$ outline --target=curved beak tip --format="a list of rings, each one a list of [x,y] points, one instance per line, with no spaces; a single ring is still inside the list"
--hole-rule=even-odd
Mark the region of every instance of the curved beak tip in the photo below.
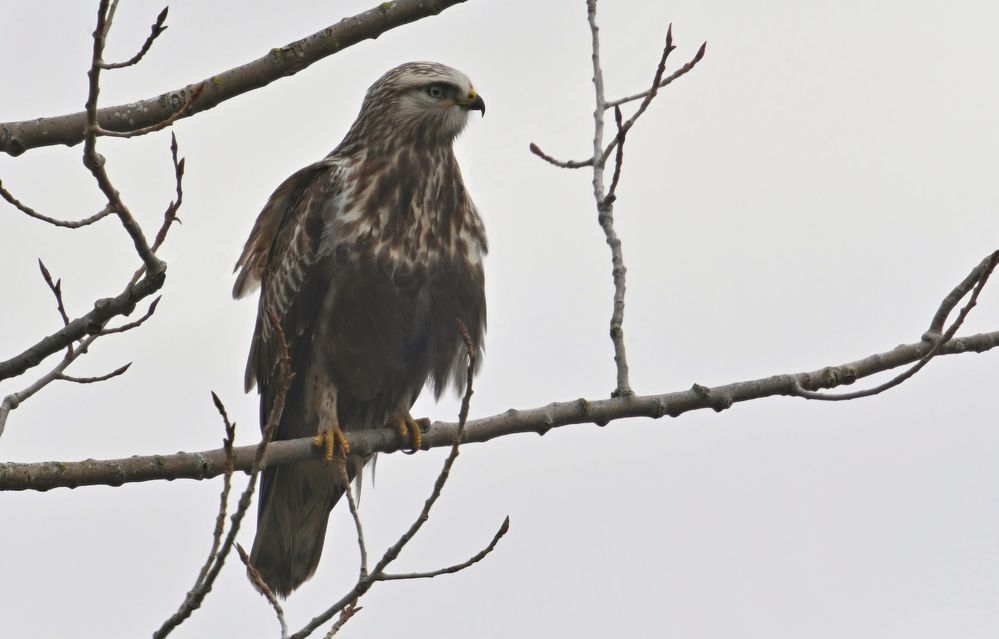
[[[468,103],[466,107],[469,110],[479,110],[483,117],[486,109],[484,101],[480,95],[476,94]]]

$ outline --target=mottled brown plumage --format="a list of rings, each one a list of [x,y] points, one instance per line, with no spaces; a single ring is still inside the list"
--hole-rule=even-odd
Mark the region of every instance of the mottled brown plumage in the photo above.
[[[342,142],[328,157],[295,173],[277,188],[259,215],[239,261],[234,296],[241,297],[261,285],[258,316],[246,372],[246,390],[259,386],[261,424],[269,416],[277,385],[277,342],[263,310],[269,307],[278,318],[289,345],[293,377],[275,436],[278,440],[310,436],[336,425],[347,431],[383,427],[395,416],[405,416],[428,380],[438,397],[452,380],[460,390],[467,358],[454,318],[468,327],[475,348],[481,352],[486,319],[482,260],[487,250],[483,225],[464,186],[451,144],[467,122],[468,111],[486,109],[467,77],[452,68],[432,63],[407,63],[388,72],[368,90],[358,117]],[[329,512],[343,493],[334,464],[314,461],[264,470],[252,562],[275,593],[286,596],[314,573],[322,550]],[[350,476],[359,471],[365,460],[351,459]]]

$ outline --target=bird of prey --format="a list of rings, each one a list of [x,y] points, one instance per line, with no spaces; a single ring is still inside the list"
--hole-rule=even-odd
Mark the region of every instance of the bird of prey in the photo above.
[[[314,574],[322,551],[329,513],[344,492],[333,452],[349,453],[343,432],[393,426],[414,449],[420,447],[420,431],[409,410],[426,383],[438,398],[451,381],[461,393],[468,357],[456,319],[466,327],[477,355],[481,353],[486,321],[483,262],[487,249],[483,223],[465,187],[452,147],[473,109],[485,113],[485,104],[465,74],[438,63],[412,62],[389,70],[367,90],[359,115],[340,144],[325,158],[300,170],[279,185],[258,216],[236,267],[238,271],[233,293],[237,299],[260,287],[258,314],[245,376],[246,390],[259,387],[261,428],[271,413],[279,383],[280,336],[267,317],[274,316],[287,342],[292,377],[274,439],[313,437],[326,447],[326,459],[264,469],[251,561],[274,593],[285,597]],[[347,473],[352,479],[367,460],[351,456]]]

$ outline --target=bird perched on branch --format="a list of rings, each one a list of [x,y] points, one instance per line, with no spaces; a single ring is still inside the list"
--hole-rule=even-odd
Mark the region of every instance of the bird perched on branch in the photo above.
[[[415,448],[420,448],[420,429],[408,411],[427,382],[438,398],[451,381],[461,393],[468,358],[456,320],[466,327],[477,355],[481,353],[486,321],[483,261],[487,248],[483,224],[465,187],[452,147],[473,109],[485,113],[485,104],[464,73],[437,63],[413,62],[391,69],[369,88],[357,118],[341,143],[325,158],[296,172],[276,189],[257,218],[238,263],[234,297],[239,298],[261,286],[257,320],[246,371],[246,390],[259,387],[261,428],[268,422],[280,383],[281,335],[287,340],[291,377],[273,439],[313,437],[326,448],[326,460],[268,468],[263,471],[256,534],[250,560],[274,592],[285,597],[314,574],[322,551],[329,512],[345,491],[333,455],[350,453],[342,432],[392,426]],[[352,479],[367,460],[349,456],[348,475]]]

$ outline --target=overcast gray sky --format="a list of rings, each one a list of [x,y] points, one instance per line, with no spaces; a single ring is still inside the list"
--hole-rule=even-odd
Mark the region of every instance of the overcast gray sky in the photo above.
[[[425,570],[461,560],[484,545],[507,513],[512,529],[493,555],[471,570],[425,582],[376,586],[342,636],[803,637],[994,637],[999,624],[999,435],[996,423],[997,354],[945,357],[885,396],[837,405],[778,398],[664,420],[577,426],[466,447],[432,521],[399,560],[399,570]],[[674,24],[676,68],[708,40],[704,63],[665,92],[629,138],[616,213],[630,275],[625,325],[634,385],[640,394],[680,390],[842,363],[918,339],[942,297],[999,241],[996,5],[981,2],[621,0],[600,5],[608,95],[642,90],[652,75],[668,21]],[[93,376],[133,360],[127,376],[98,386],[53,385],[12,414],[0,445],[0,459],[18,461],[101,458],[215,448],[223,435],[208,390],[223,398],[245,444],[257,441],[257,398],[242,393],[242,375],[256,304],[231,300],[232,266],[261,205],[281,179],[330,151],[353,120],[367,85],[399,62],[428,58],[467,72],[488,104],[488,117],[473,120],[457,146],[463,171],[489,232],[487,354],[474,396],[472,417],[611,392],[615,378],[607,330],[611,293],[609,254],[596,222],[586,173],[557,170],[527,152],[531,141],[558,157],[584,158],[589,150],[592,88],[584,1],[471,0],[436,17],[384,35],[173,127],[188,163],[182,219],[162,251],[170,269],[159,312],[144,329],[102,341],[71,371]],[[181,602],[208,550],[220,483],[183,481],[0,495],[0,636],[148,636]],[[262,3],[173,1],[167,30],[140,67],[107,74],[101,95],[105,105],[149,97],[220,72],[369,7],[372,1]],[[52,228],[0,206],[0,358],[7,358],[60,325],[37,268],[39,256],[62,282],[71,314],[118,290],[137,262],[129,241],[113,219],[76,233]],[[96,2],[0,0],[1,121],[65,113],[82,109]],[[47,148],[0,160],[0,178],[19,198],[53,216],[80,217],[100,209],[99,194],[79,162],[80,148]],[[389,545],[419,511],[445,453],[381,458],[376,485],[361,505],[371,553]],[[131,141],[100,140],[110,172],[140,221],[152,232],[173,192],[167,131]],[[274,616],[234,562],[225,569],[206,604],[175,636],[277,637]],[[356,574],[356,544],[345,508],[335,510],[318,574],[287,602],[294,629],[342,594]],[[131,56],[161,5],[126,1],[120,7],[107,58]],[[999,329],[999,292],[987,288],[965,331]],[[452,420],[458,401],[421,398],[414,413]],[[45,367],[0,385],[5,395],[31,382]],[[248,520],[239,539],[249,545],[254,525]]]

